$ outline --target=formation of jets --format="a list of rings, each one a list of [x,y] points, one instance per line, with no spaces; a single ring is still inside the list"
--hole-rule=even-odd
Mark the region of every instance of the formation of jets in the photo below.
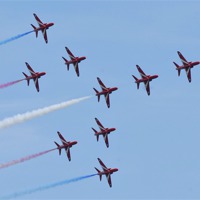
[[[141,77],[142,78],[137,78],[136,76],[132,75],[134,79],[138,90],[140,86],[140,83],[144,83],[145,88],[148,96],[150,93],[150,82],[153,80],[158,78],[157,74],[153,75],[149,75],[145,74],[143,70],[142,70],[138,64],[136,67]],[[200,64],[200,61],[191,62],[193,61],[187,61],[182,54],[178,51],[178,55],[181,60],[182,64],[181,66],[174,62],[173,62],[178,72],[178,76],[180,76],[181,70],[185,70],[189,82],[191,82],[191,69],[195,66]],[[103,96],[105,97],[106,104],[109,109],[110,107],[110,94],[119,89],[116,87],[106,87],[105,85],[99,77],[96,78],[100,86],[101,91],[96,90],[98,89],[93,88],[97,97],[98,102],[100,101],[100,97]],[[62,57],[65,62],[66,67],[67,65],[67,70],[69,70],[71,64],[74,66],[75,72],[78,77],[80,76],[79,67],[79,63],[86,59],[85,55],[81,57],[74,56],[74,54],[70,51],[68,47],[65,47],[67,53],[70,59],[69,61],[64,57]],[[75,141],[66,141],[62,134],[58,131],[57,133],[61,141],[61,145],[56,142],[55,143],[59,152],[59,155],[61,155],[61,150],[64,149],[67,155],[69,161],[71,161],[71,157],[70,148],[78,143]],[[97,139],[99,142],[99,136],[102,135],[104,139],[107,149],[109,146],[108,134],[116,130],[116,128],[105,128],[97,118],[94,118],[100,130],[98,131],[92,128]],[[35,27],[32,23],[31,25],[36,33],[36,37],[38,37],[38,32],[41,31],[43,35],[45,42],[48,43],[47,32],[48,28],[54,25],[54,23],[43,23],[38,16],[34,12],[34,16],[39,26],[40,27]],[[40,92],[38,79],[46,74],[45,72],[35,72],[29,64],[26,61],[25,63],[31,75],[29,76],[23,72],[28,85],[29,85],[31,79],[33,80],[37,91]],[[105,175],[107,179],[109,186],[112,187],[111,174],[119,170],[116,168],[107,168],[100,158],[97,158],[101,166],[103,171],[101,171],[95,167],[96,171],[100,178],[100,182],[102,180],[102,176]]]
[[[65,149],[69,162],[70,160],[71,162],[71,158],[70,149],[72,146],[77,144],[77,141],[71,141],[73,142],[66,141],[62,134],[59,131],[57,132],[60,139],[62,143],[62,145],[59,145],[56,141],[55,143],[57,146],[58,151],[59,149],[59,155],[61,155],[61,150],[64,149]],[[118,171],[118,169],[116,168],[107,168],[100,158],[98,158],[98,160],[103,170],[104,171],[101,171],[95,167],[95,168],[97,171],[100,178],[100,182],[102,179],[102,175],[105,175],[107,179],[109,186],[112,187],[111,174]],[[109,132],[116,130],[113,128],[109,130],[111,131]],[[98,123],[100,122],[95,118],[95,121],[96,119]],[[97,136],[98,138],[98,135]]]

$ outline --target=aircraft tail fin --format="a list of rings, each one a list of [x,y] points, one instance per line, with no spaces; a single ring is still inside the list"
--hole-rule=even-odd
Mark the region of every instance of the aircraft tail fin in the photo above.
[[[97,171],[100,178],[100,182],[102,179],[102,173],[101,175],[100,170],[95,167],[96,171]]]
[[[67,68],[69,71],[69,62],[66,58],[62,57],[65,62],[66,66],[67,64]]]
[[[178,68],[180,67],[177,63],[173,62],[176,67],[176,68],[178,71],[178,76],[180,76],[181,70]]]
[[[61,155],[61,149],[59,144],[55,142],[54,143],[56,144],[59,151],[59,155]]]
[[[137,89],[139,89],[140,82],[138,82],[139,79],[133,75],[132,75],[135,80],[135,81],[137,84]]]
[[[22,72],[24,75],[27,81],[27,84],[29,87],[30,79],[28,79],[28,75],[23,72]]]
[[[97,142],[99,139],[99,135],[97,134],[98,132],[93,128],[91,129],[94,131],[97,138]]]
[[[96,95],[98,98],[98,103],[100,101],[100,97],[99,92],[97,89],[93,88],[96,93]]]
[[[32,24],[31,25],[33,28],[36,34],[36,37],[38,37],[38,31],[36,27]]]

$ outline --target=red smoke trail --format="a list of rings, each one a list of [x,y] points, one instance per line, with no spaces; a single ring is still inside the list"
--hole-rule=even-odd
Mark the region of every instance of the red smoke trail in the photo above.
[[[31,155],[21,158],[17,160],[15,160],[2,164],[0,164],[0,169],[9,167],[10,166],[20,163],[25,162],[23,161],[27,161],[34,158],[41,156],[57,149],[58,148],[53,148],[55,149],[51,149],[46,151],[41,152]]]
[[[15,84],[24,80],[25,79],[22,79],[18,80],[10,82],[3,84],[0,85],[0,89],[2,89],[6,87],[8,87]]]

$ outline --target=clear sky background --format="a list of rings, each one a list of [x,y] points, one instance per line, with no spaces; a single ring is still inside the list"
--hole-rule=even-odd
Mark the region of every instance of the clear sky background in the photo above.
[[[200,144],[199,120],[200,106],[200,65],[192,69],[192,83],[188,82],[184,70],[179,78],[172,61],[182,64],[177,54],[178,49],[190,61],[200,60],[200,2],[196,1],[48,1],[0,1],[0,7],[1,18],[0,23],[1,29],[0,36],[1,40],[32,30],[31,23],[37,25],[32,13],[37,14],[43,22],[52,22],[56,24],[48,30],[48,45],[44,41],[43,37],[40,32],[37,39],[33,33],[17,40],[0,46],[0,82],[4,83],[23,78],[22,72],[28,73],[25,62],[29,63],[35,71],[45,71],[47,75],[40,79],[40,93],[36,91],[32,81],[28,87],[25,81],[10,87],[1,90],[0,119],[8,117],[68,100],[94,94],[93,87],[100,89],[95,77],[99,76],[107,86],[120,88],[110,96],[111,102],[111,109],[107,108],[103,97],[99,104],[95,95],[90,99],[62,110],[4,129],[0,130],[0,164],[55,147],[54,141],[60,142],[56,132],[60,131],[67,140],[77,140],[78,144],[71,149],[72,162],[69,162],[64,152],[61,156],[55,151],[35,159],[4,169],[0,170],[0,196],[1,196],[76,177],[95,173],[94,167],[100,168],[97,157],[101,158],[108,167],[116,167],[120,170],[112,175],[113,187],[110,189],[104,176],[101,183],[98,176],[85,180],[20,197],[20,199],[162,199],[200,199],[200,175]],[[135,65],[137,64],[148,74],[158,74],[159,78],[151,82],[151,96],[147,95],[143,84],[138,91],[131,74],[140,77]],[[91,127],[98,128],[95,122],[95,116],[99,119],[105,127],[115,127],[117,130],[109,135],[110,148],[106,148],[102,136],[98,144]],[[68,58],[65,45],[77,56],[84,56],[88,58],[80,63],[80,78],[77,77],[72,66],[68,72],[61,56]]]

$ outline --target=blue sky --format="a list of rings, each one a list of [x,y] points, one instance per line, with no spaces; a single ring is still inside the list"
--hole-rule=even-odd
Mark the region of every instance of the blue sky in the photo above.
[[[111,95],[111,109],[107,108],[103,98],[99,104],[95,97],[70,107],[30,121],[0,130],[0,164],[5,162],[55,147],[54,141],[60,142],[56,132],[59,130],[67,140],[77,140],[78,144],[71,149],[72,161],[69,163],[65,154],[59,156],[56,151],[27,162],[1,170],[0,177],[1,192],[0,196],[75,177],[95,173],[94,167],[100,167],[96,157],[101,158],[108,167],[116,167],[120,170],[112,176],[113,187],[109,188],[104,176],[101,183],[97,177],[25,196],[19,199],[122,199],[196,199],[200,198],[199,188],[200,180],[199,142],[200,138],[199,129],[200,70],[199,66],[192,69],[192,83],[188,82],[184,71],[179,78],[172,61],[180,63],[177,53],[178,49],[190,61],[200,60],[200,42],[199,9],[200,3],[195,1],[59,1],[1,1],[1,31],[0,36],[1,40],[32,30],[31,23],[37,25],[32,13],[37,14],[43,22],[52,22],[56,24],[48,30],[49,43],[46,45],[40,32],[37,40],[34,33],[0,47],[1,67],[0,83],[4,83],[23,78],[22,72],[27,72],[25,62],[29,63],[35,71],[45,71],[47,75],[40,79],[40,93],[37,93],[32,82],[29,87],[23,82],[1,90],[0,119],[42,107],[68,100],[94,94],[93,87],[100,89],[95,77],[99,76],[107,86],[115,86],[120,88]],[[139,76],[136,67],[136,63],[148,74],[158,74],[159,78],[151,82],[151,95],[147,96],[143,84],[138,91],[131,74]],[[65,49],[66,45],[75,55],[88,57],[80,65],[80,78],[76,76],[73,67],[68,72],[61,56],[68,58]],[[116,127],[116,131],[109,135],[110,146],[107,150],[102,138],[97,142],[91,127],[97,128],[95,116],[107,127]]]

